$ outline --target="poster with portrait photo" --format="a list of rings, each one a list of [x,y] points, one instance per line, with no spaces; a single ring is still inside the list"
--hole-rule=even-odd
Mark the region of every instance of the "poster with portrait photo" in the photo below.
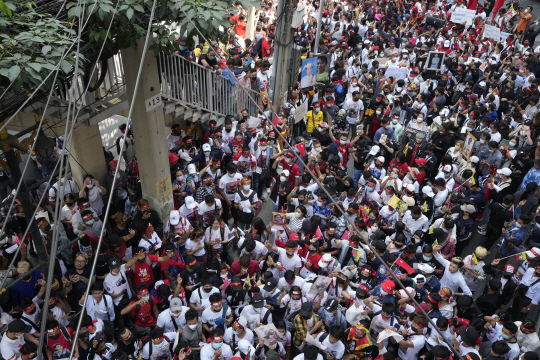
[[[475,144],[477,140],[472,134],[471,132],[467,132],[467,133],[463,147],[462,151],[461,152],[464,157],[468,160],[469,160],[472,155],[475,148]]]
[[[286,218],[286,214],[282,213],[273,212],[272,215],[272,221],[274,226],[281,226],[281,227],[285,225]]]
[[[331,56],[330,54],[327,54],[323,55],[319,55],[317,58],[317,64],[316,81],[319,82],[326,82],[330,80],[329,77],[330,72]]]
[[[441,70],[444,63],[445,56],[445,52],[434,51],[430,51],[428,55],[428,58],[425,65],[425,69],[428,70]]]
[[[309,58],[302,61],[301,81],[300,82],[301,88],[305,89],[316,84],[317,64],[317,57],[312,57],[314,58]]]

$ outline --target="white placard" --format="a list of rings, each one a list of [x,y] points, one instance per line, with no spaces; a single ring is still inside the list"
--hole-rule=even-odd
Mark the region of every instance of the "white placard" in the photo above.
[[[397,80],[404,79],[406,79],[407,75],[408,75],[410,70],[406,67],[400,67],[397,72],[396,77]]]
[[[295,123],[297,123],[302,120],[304,120],[305,116],[307,112],[307,102],[304,102],[295,109],[295,115],[294,113],[295,119]]]
[[[505,32],[501,32],[501,39],[504,41],[506,41],[508,37],[509,36],[512,34]]]
[[[258,127],[261,123],[261,118],[250,116],[250,118],[248,120],[248,127],[250,128],[254,128]]]
[[[398,74],[399,67],[395,65],[389,65],[386,69],[385,75],[386,77],[387,78],[396,76],[397,72]]]
[[[494,40],[495,41],[500,41],[501,37],[500,27],[497,27],[489,25],[485,25],[483,37],[487,39],[489,38]]]
[[[464,8],[456,8],[454,12],[452,13],[451,20],[452,22],[457,23],[471,25],[476,12],[475,10],[471,10]]]
[[[157,94],[149,98],[145,101],[146,111],[148,112],[163,104],[162,100],[161,99],[161,94]]]

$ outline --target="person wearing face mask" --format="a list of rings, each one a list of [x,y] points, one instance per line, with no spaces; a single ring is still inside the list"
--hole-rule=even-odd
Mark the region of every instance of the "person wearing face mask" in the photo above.
[[[312,104],[312,110],[308,111],[304,119],[304,122],[306,126],[306,131],[311,134],[312,134],[315,129],[324,121],[324,115],[321,110],[321,106],[319,101],[314,101]]]
[[[44,296],[46,287],[45,288],[46,282],[42,279],[42,281],[38,281],[38,284],[41,285],[39,293],[33,298],[23,298],[19,304],[22,309],[22,314],[20,319],[26,323],[26,324],[31,326],[29,333],[35,336],[39,337],[40,326],[41,320],[41,312],[40,308],[43,303]]]
[[[352,139],[356,138],[357,133],[357,129],[356,124],[362,122],[364,115],[364,105],[361,99],[361,94],[358,90],[352,93],[352,99],[348,101],[343,105],[343,109],[347,111],[347,121],[350,126],[350,134]]]
[[[159,359],[168,360],[172,360],[171,349],[176,338],[176,337],[180,335],[176,332],[165,332],[161,329],[155,328],[150,333],[148,342],[143,346],[142,353],[142,359],[147,360],[155,360]]]
[[[114,305],[113,300],[110,295],[104,294],[104,286],[102,281],[97,281],[90,287],[91,294],[86,303],[86,313],[93,319],[98,319],[103,321],[104,325],[104,330],[109,330],[106,335],[112,339],[112,330],[114,327],[112,323],[115,319]],[[78,302],[82,307],[82,301]],[[81,300],[85,300],[83,296]]]
[[[247,320],[245,317],[241,316],[233,323],[231,327],[227,328],[224,334],[223,341],[230,346],[233,352],[236,353],[240,348],[240,341],[246,341],[252,343],[254,339],[254,335],[252,331],[247,327]]]
[[[148,288],[144,282],[134,287],[134,291],[137,296],[137,301],[133,300],[125,307],[121,310],[120,314],[123,315],[129,314],[134,323],[134,327],[141,336],[148,334],[153,326],[155,325],[157,316],[160,314],[155,303],[149,293]]]
[[[136,335],[128,329],[124,327],[120,327],[115,333],[117,342],[116,341],[117,347],[117,351],[126,353],[129,360],[134,360],[138,358],[139,350],[139,342]]]
[[[522,322],[514,322],[519,328],[516,337],[521,347],[521,352],[524,353],[523,359],[525,359],[536,349],[540,346],[540,340],[538,335],[535,331],[536,324],[535,321],[528,319]]]
[[[103,225],[102,220],[95,221],[93,216],[93,212],[89,210],[86,210],[81,214],[85,229],[80,231],[79,228],[74,232],[78,235],[86,234],[92,237],[99,239]]]
[[[99,183],[92,175],[88,174],[83,178],[84,185],[79,194],[80,198],[84,197],[88,199],[92,208],[97,214],[99,216],[101,215],[104,204],[101,196],[106,194],[107,190],[99,184]]]

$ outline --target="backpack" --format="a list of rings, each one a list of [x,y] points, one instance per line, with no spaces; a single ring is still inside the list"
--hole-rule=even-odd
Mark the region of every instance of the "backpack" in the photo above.
[[[149,346],[149,355],[150,359],[152,357],[153,349],[153,342],[150,336],[150,334],[147,334],[146,336],[142,338],[141,354],[145,345],[148,344]],[[165,340],[169,343],[169,350],[171,354],[171,356],[174,356],[173,349],[170,344],[170,339],[166,336],[164,335]],[[177,335],[177,339],[179,338]]]

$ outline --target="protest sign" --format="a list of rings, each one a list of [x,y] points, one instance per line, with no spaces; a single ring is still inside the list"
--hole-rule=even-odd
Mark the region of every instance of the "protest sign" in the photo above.
[[[489,38],[494,40],[495,41],[500,41],[501,37],[501,33],[499,28],[494,26],[489,25],[485,25],[483,37],[489,39]]]
[[[305,116],[307,112],[307,102],[304,102],[296,108],[294,116],[295,118],[295,123],[297,123],[305,118]]]
[[[451,20],[452,22],[457,23],[471,25],[476,12],[475,10],[471,10],[464,8],[456,8],[456,10],[452,13]]]

